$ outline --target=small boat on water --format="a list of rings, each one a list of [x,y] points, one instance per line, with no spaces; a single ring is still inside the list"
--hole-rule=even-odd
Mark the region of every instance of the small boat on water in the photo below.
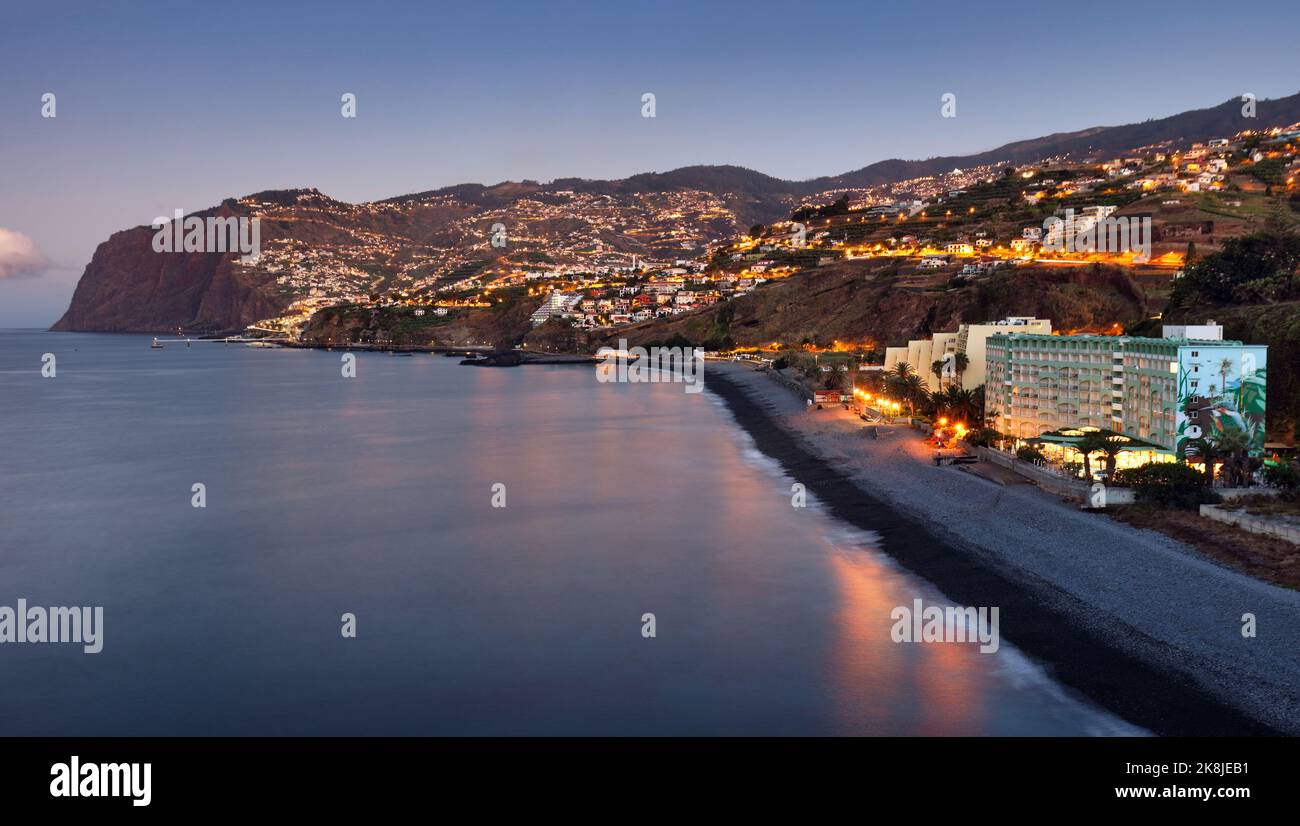
[[[150,345],[150,349],[159,349],[157,350],[165,349],[165,345],[158,341],[159,340],[155,337]]]

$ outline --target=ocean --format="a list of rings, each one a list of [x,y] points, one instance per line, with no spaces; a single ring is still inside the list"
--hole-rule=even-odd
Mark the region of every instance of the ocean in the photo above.
[[[0,605],[102,606],[102,651],[61,643],[0,643],[0,735],[1058,735],[1142,733],[1060,686],[1004,639],[995,654],[961,643],[895,643],[890,612],[917,599],[943,606],[944,594],[889,560],[875,535],[839,522],[809,496],[807,508],[792,508],[792,479],[757,448],[714,393],[685,393],[681,384],[601,384],[590,366],[462,367],[455,358],[357,353],[355,378],[342,377],[342,353],[197,342],[150,350],[151,336],[0,332]],[[42,376],[45,353],[54,355],[54,377]]]

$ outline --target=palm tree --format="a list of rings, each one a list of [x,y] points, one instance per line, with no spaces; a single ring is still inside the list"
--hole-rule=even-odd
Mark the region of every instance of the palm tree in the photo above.
[[[1190,458],[1200,458],[1205,464],[1205,484],[1208,488],[1213,485],[1214,467],[1215,461],[1220,457],[1214,442],[1203,436],[1188,442],[1185,448],[1185,455]]]
[[[906,396],[908,380],[916,377],[913,368],[907,362],[898,362],[890,372],[885,375],[884,382],[885,390],[892,396],[901,400]]]
[[[943,372],[945,364],[945,360],[939,359],[932,362],[931,367],[931,371],[939,380],[938,385],[939,389],[943,389]]]
[[[1074,449],[1082,455],[1085,479],[1090,482],[1093,478],[1091,466],[1091,456],[1095,453],[1104,451],[1108,442],[1101,432],[1089,432],[1075,443]]]
[[[957,351],[954,356],[954,368],[957,375],[958,383],[960,384],[965,371],[969,365],[969,359],[964,351]]]
[[[1243,486],[1248,473],[1249,453],[1251,441],[1248,433],[1239,429],[1231,428],[1212,436],[1214,449],[1223,457],[1226,480],[1231,486],[1238,487]]]
[[[1105,472],[1107,481],[1113,479],[1116,468],[1118,455],[1123,449],[1126,439],[1116,433],[1104,438],[1100,450],[1105,455]]]
[[[983,406],[982,389],[966,390],[954,384],[931,395],[930,400],[936,415],[942,415],[963,422],[969,423],[973,429],[983,424]]]
[[[902,396],[908,406],[910,415],[915,415],[916,404],[925,395],[926,391],[920,376],[914,373],[898,378],[898,384]]]

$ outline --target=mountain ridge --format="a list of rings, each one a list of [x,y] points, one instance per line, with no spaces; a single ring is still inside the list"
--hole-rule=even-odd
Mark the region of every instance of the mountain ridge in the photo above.
[[[1240,100],[1229,100],[1214,106],[1121,126],[1089,128],[1012,142],[981,153],[916,160],[887,159],[838,175],[791,182],[733,164],[698,164],[610,180],[567,177],[549,181],[503,181],[490,185],[466,183],[356,204],[336,200],[313,187],[266,190],[191,214],[246,215],[264,208],[263,245],[273,247],[275,266],[254,270],[238,266],[230,253],[152,254],[148,225],[119,231],[98,246],[76,287],[68,309],[52,329],[94,331],[156,331],[180,328],[237,329],[283,311],[312,290],[312,279],[326,278],[337,294],[365,294],[394,287],[431,286],[468,278],[501,255],[486,243],[490,229],[499,223],[538,230],[542,244],[514,263],[580,266],[588,250],[673,259],[707,241],[743,232],[751,224],[786,219],[803,198],[842,189],[861,189],[947,173],[955,167],[1032,163],[1059,156],[1109,156],[1159,143],[1179,144],[1235,135],[1243,126]],[[1300,94],[1258,102],[1253,128],[1261,129],[1300,122]],[[297,264],[303,250],[327,250],[339,265],[334,276]]]

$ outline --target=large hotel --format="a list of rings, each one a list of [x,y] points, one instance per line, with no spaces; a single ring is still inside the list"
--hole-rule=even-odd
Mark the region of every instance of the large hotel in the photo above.
[[[1234,429],[1246,433],[1251,455],[1262,455],[1264,444],[1267,346],[1224,340],[1222,327],[1212,322],[1195,326],[1164,326],[1162,338],[1089,335],[1053,335],[1051,320],[1028,317],[1011,317],[997,322],[961,325],[959,329],[887,349],[884,368],[890,372],[900,363],[908,363],[931,389],[956,381],[969,390],[984,385],[986,423],[1018,443],[1031,442],[1052,459],[1063,462],[1078,458],[1074,448],[1089,431],[1103,431],[1110,439],[1124,443],[1117,468],[1183,458],[1189,441],[1215,439]],[[934,376],[934,362],[949,361],[959,351],[967,356],[967,367],[957,376]]]
[[[997,333],[987,338],[985,404],[990,425],[1010,437],[1043,441],[1044,434],[1057,434],[1063,447],[1080,434],[1090,430],[1112,431],[1133,441],[1128,463],[1180,459],[1188,442],[1204,437],[1212,439],[1228,430],[1242,430],[1248,435],[1252,456],[1262,453],[1264,441],[1266,346],[1222,340],[1222,328],[1212,322],[1201,326],[1164,328],[1162,338],[1082,335],[1058,336],[1010,332]]]
[[[912,340],[904,347],[886,347],[884,367],[885,371],[893,371],[898,363],[906,363],[913,369],[931,391],[949,382],[934,374],[932,367],[935,361],[942,361],[958,352],[964,353],[968,360],[967,367],[957,378],[964,389],[974,389],[985,383],[986,341],[995,333],[1009,331],[1048,334],[1052,332],[1051,320],[1029,317],[1010,317],[1004,320],[980,324],[961,324],[956,332],[935,333],[932,338]]]

